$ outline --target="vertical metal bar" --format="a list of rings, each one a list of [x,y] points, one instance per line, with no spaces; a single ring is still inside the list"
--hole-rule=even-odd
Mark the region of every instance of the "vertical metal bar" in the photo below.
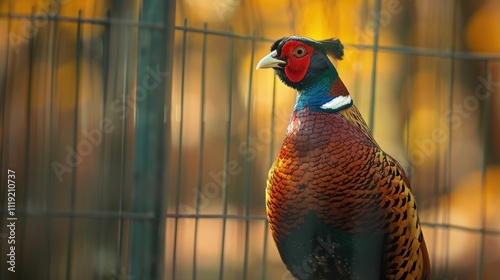
[[[102,75],[103,81],[103,107],[102,105],[103,111],[102,113],[104,117],[106,107],[108,83],[108,79],[109,73],[108,74],[109,62],[109,53],[110,39],[110,35],[111,23],[110,25],[111,17],[111,10],[107,8],[105,17],[106,21],[104,27],[105,29],[103,33],[103,60],[102,71],[103,77]]]
[[[373,55],[372,61],[371,82],[370,99],[369,122],[369,127],[371,132],[374,133],[374,121],[375,101],[376,73],[377,65],[377,61],[379,42],[380,15],[380,4],[381,6],[380,0],[375,0],[375,13],[374,22],[375,20],[374,29]]]
[[[182,38],[182,54],[181,79],[180,102],[180,114],[179,126],[178,149],[177,174],[176,195],[175,217],[174,226],[173,249],[172,271],[171,275],[171,279],[176,279],[177,247],[178,232],[179,212],[179,206],[181,186],[182,170],[182,158],[183,128],[184,124],[183,119],[184,109],[185,83],[186,61],[187,35],[187,20],[185,17],[183,26],[184,26]]]
[[[120,138],[120,167],[118,183],[119,187],[118,200],[118,212],[120,217],[118,220],[117,250],[116,255],[117,264],[116,271],[121,273],[124,267],[122,254],[123,248],[123,224],[124,220],[122,216],[123,210],[125,187],[126,153],[127,149],[126,148],[127,143],[126,139],[127,133],[127,117],[129,109],[128,97],[129,67],[129,59],[130,31],[131,27],[123,27],[128,30],[124,33],[125,41],[123,62],[124,61],[123,71],[122,90],[121,97],[123,106],[121,118],[121,126],[122,126]]]
[[[77,31],[76,43],[75,72],[75,76],[76,80],[75,85],[75,96],[74,109],[75,113],[74,122],[73,129],[74,127],[73,136],[73,148],[76,152],[77,148],[78,130],[79,99],[80,89],[80,60],[82,44],[81,39],[81,21],[82,11],[80,8],[78,12]],[[74,217],[70,217],[68,238],[67,249],[66,272],[66,280],[71,278],[72,245],[73,241]],[[76,196],[76,185],[77,167],[75,166],[72,173],[72,177],[70,197],[70,212],[74,211]]]
[[[48,135],[49,141],[48,162],[53,162],[55,141],[52,141],[52,137],[57,134],[55,127],[54,129],[55,118],[54,114],[55,100],[55,84],[56,78],[55,63],[56,51],[57,29],[57,22],[53,19],[52,24],[51,52],[50,67],[50,97],[49,128]],[[45,279],[51,279],[51,257],[52,259],[51,248],[52,245],[51,240],[52,235],[51,224],[51,219],[48,215],[45,217],[46,227],[46,238],[47,256],[45,259]],[[51,188],[52,184],[52,168],[51,164],[47,164],[48,169],[47,172],[47,183],[45,186],[45,190],[46,200],[43,207],[45,213],[50,210],[52,203],[52,192]]]
[[[270,152],[269,157],[270,161],[269,163],[271,167],[274,162],[275,160],[275,151],[274,146],[275,142],[276,118],[275,113],[276,115],[276,95],[277,89],[276,85],[277,85],[276,79],[276,75],[273,75],[273,85],[272,94],[271,119],[271,123],[270,132],[271,130],[270,137]]]
[[[270,145],[270,152],[269,157],[270,159],[269,166],[273,165],[275,158],[274,152],[275,132],[275,123],[276,117],[275,119],[276,99],[276,75],[273,75],[273,79],[272,102],[271,112]],[[267,271],[268,253],[267,255],[268,240],[269,226],[267,220],[264,223],[264,242],[263,247],[262,270],[262,274],[261,278],[264,280],[268,277],[266,275]],[[267,186],[266,188],[266,197],[267,195]],[[267,209],[266,214],[267,216]]]
[[[164,17],[163,21],[165,28],[165,32],[157,32],[158,36],[162,37],[164,41],[163,49],[165,58],[165,70],[168,74],[168,78],[165,76],[165,84],[164,88],[159,90],[164,92],[164,105],[163,116],[163,137],[160,138],[159,145],[168,148],[158,151],[163,152],[161,161],[163,169],[169,171],[171,148],[172,124],[172,94],[173,88],[172,75],[174,60],[174,51],[175,47],[174,43],[175,33],[175,20],[176,8],[175,10],[176,1],[171,0],[166,3],[164,9]],[[157,262],[155,278],[160,279],[165,277],[165,258],[166,236],[166,228],[167,224],[165,215],[167,211],[168,196],[165,171],[159,170],[157,176],[157,194],[155,202],[156,206],[154,210],[156,214],[157,244],[156,260]]]
[[[228,55],[227,60],[228,58],[227,73],[228,77],[227,86],[227,95],[226,99],[227,104],[226,109],[226,137],[225,142],[223,170],[224,170],[223,176],[222,197],[222,226],[221,249],[221,255],[219,265],[219,279],[222,280],[223,278],[225,243],[226,233],[227,217],[228,197],[227,193],[229,178],[229,160],[230,150],[231,128],[232,107],[233,67],[233,37],[228,35],[228,47],[227,51]],[[228,31],[232,35],[232,28],[233,27],[229,26]]]
[[[144,273],[146,278],[152,275],[147,275],[146,271],[151,272],[152,267],[144,258],[142,262],[134,261],[135,254],[144,254],[148,259],[152,253],[151,248],[144,249],[144,252],[136,253],[130,253],[135,250],[134,245],[138,246],[144,236],[139,236],[135,237],[133,233],[134,224],[143,223],[140,221],[136,221],[132,226],[132,233],[128,236],[132,236],[129,240],[127,245],[128,255],[123,257],[121,252],[117,259],[117,264],[119,265],[116,270],[121,271],[125,271],[133,277],[137,276],[137,273]],[[140,25],[145,20],[144,15],[145,11],[144,4],[145,0],[139,0],[138,16],[137,21],[139,25],[137,28],[137,37],[138,39],[136,53],[135,52],[137,62],[136,67],[136,85],[139,84],[141,75],[140,70],[140,66],[148,65],[149,61],[147,61],[151,53],[151,42],[146,42],[142,39],[143,34],[147,34],[149,32],[143,30]],[[137,102],[136,102],[135,113],[136,118],[131,121],[137,125],[133,134],[137,135],[141,128],[141,124],[148,122],[147,117],[143,116],[141,110],[149,105],[143,106]],[[131,30],[130,26],[121,25],[120,28],[127,30],[125,32],[121,31],[124,35],[125,47],[124,53],[127,58],[129,54],[130,34]],[[125,108],[130,104],[126,104],[127,99],[123,99],[124,110],[128,111],[133,108]],[[139,147],[139,143],[136,142],[135,154],[142,153]],[[119,234],[123,239],[123,224],[121,223],[120,222]],[[125,192],[125,187],[124,182],[120,184],[121,193]],[[125,69],[124,72],[124,80],[127,80],[129,70]],[[137,101],[137,91],[131,93],[134,98],[134,100]],[[125,144],[123,139],[127,136],[125,134],[121,136],[123,148]],[[144,157],[146,161],[150,161],[149,155],[146,153]],[[125,59],[126,68],[128,68],[129,59]],[[127,82],[124,81],[124,90],[126,90]],[[120,204],[122,204],[123,197],[120,197]],[[134,264],[141,266],[140,268],[134,267]],[[139,195],[137,200],[144,199]],[[126,126],[126,122],[125,121],[123,125],[124,130]],[[133,189],[138,181],[134,181]],[[125,165],[121,164],[122,168],[126,169]],[[150,209],[140,209],[146,211],[150,211]],[[120,251],[123,249],[123,240]],[[141,47],[141,43],[145,45],[145,47]],[[134,164],[137,166],[137,159]],[[146,47],[150,47],[146,52]],[[122,175],[123,180],[126,175]],[[121,117],[125,119],[126,115]],[[129,13],[127,16],[132,17]],[[129,265],[132,261],[133,265]],[[124,220],[121,217],[121,222]],[[127,117],[129,113],[127,112]],[[136,190],[131,191],[135,192]]]
[[[479,254],[478,258],[477,279],[483,279],[483,274],[485,258],[485,238],[486,236],[484,231],[486,227],[486,223],[487,219],[486,214],[486,205],[487,201],[486,196],[486,174],[488,163],[489,134],[490,120],[489,116],[490,112],[490,101],[486,99],[482,100],[483,106],[481,119],[482,129],[481,138],[482,136],[481,167],[481,178],[480,203],[481,207],[480,212],[481,231],[480,246]],[[483,72],[486,77],[486,84],[484,85],[488,91],[489,86],[489,61],[485,59],[484,66],[484,70]]]
[[[110,23],[111,12],[108,8],[106,11],[106,23],[104,24],[103,41],[103,59],[102,63],[103,81],[103,93],[101,110],[102,110],[101,114],[103,119],[106,117],[108,82],[109,60]],[[104,207],[105,183],[106,171],[105,173],[106,155],[106,133],[102,133],[102,144],[99,157],[100,157],[99,162],[102,166],[99,169],[99,207],[102,211]],[[95,267],[94,272],[94,279],[97,280],[100,276],[100,268],[103,250],[99,250],[97,253],[97,259],[94,263]],[[101,248],[102,246],[101,236],[103,220],[99,218],[98,222],[97,233],[97,248]]]
[[[252,105],[251,107],[252,95],[252,88],[253,72],[254,68],[253,64],[255,53],[255,45],[256,41],[255,34],[255,29],[252,34],[251,41],[252,44],[251,49],[251,54],[249,72],[249,80],[247,100],[247,109],[246,144],[246,154],[245,177],[245,191],[244,210],[245,216],[249,217],[250,213],[249,201],[250,191],[250,182],[251,178],[250,174],[251,170],[251,155],[250,150],[251,118],[251,113]],[[249,219],[245,219],[245,240],[243,272],[243,280],[247,279],[248,266],[249,246],[249,237],[250,239],[249,230]]]
[[[451,180],[451,171],[452,155],[451,151],[452,139],[452,129],[451,122],[448,122],[448,138],[446,144],[444,171],[444,192],[447,198],[445,206],[446,210],[443,223],[447,226],[443,230],[446,236],[443,241],[443,250],[446,254],[442,264],[443,270],[442,275],[438,278],[444,279],[446,278],[449,265],[449,257],[448,257],[450,245],[450,237],[449,239],[450,232],[449,217],[451,210],[450,202]],[[449,70],[450,74],[448,84],[449,84],[448,99],[447,101],[448,109],[451,113],[453,106],[454,79],[455,57],[455,52],[456,48],[455,43],[455,37],[457,25],[458,2],[453,2],[454,8],[452,20],[451,49],[451,57],[449,65]]]
[[[202,53],[201,77],[200,120],[199,150],[198,165],[197,187],[196,212],[194,233],[193,258],[193,267],[192,280],[196,279],[197,259],[196,261],[197,247],[198,231],[199,221],[199,217],[198,217],[200,209],[199,209],[202,180],[203,168],[203,163],[204,143],[205,121],[205,78],[206,59],[207,37],[207,23],[205,22],[203,26]]]
[[[442,143],[437,142],[434,162],[435,166],[434,168],[435,172],[434,177],[434,189],[433,196],[438,199],[442,196],[441,190],[439,186],[444,186],[446,183],[446,176],[447,160],[446,155],[451,149],[446,142],[446,147],[442,147]],[[446,231],[444,230],[438,230],[437,227],[434,231],[433,236],[436,246],[432,246],[430,250],[434,256],[437,256],[439,240],[439,237],[443,237],[438,233]],[[444,71],[451,70],[449,68],[445,67],[447,58],[441,57],[437,57],[436,72],[437,73]],[[454,33],[452,30],[451,39],[443,35],[440,41],[446,49],[446,44],[454,40]],[[430,9],[434,9],[447,10],[445,6],[445,2],[441,2],[442,5],[438,7],[432,4],[428,5],[427,12],[431,12]],[[443,105],[442,96],[437,95],[437,111],[440,112]],[[435,85],[435,92],[440,92],[443,90],[440,89],[441,79],[436,78]],[[440,203],[437,209],[434,213],[434,222],[438,222],[440,215]],[[430,266],[435,268],[439,267],[437,258],[429,257],[433,264]],[[436,118],[435,123],[436,127],[440,127],[441,118]],[[438,278],[438,270],[434,269],[432,278]],[[452,86],[453,78],[451,78],[449,86],[450,91]],[[445,154],[444,159],[440,156],[443,149]],[[442,17],[442,21],[446,21],[447,17]],[[442,22],[438,22],[439,26],[443,26]],[[444,26],[448,26],[448,22],[444,22]],[[443,106],[452,106],[447,104],[448,100]],[[449,138],[451,138],[451,129],[449,132]],[[446,275],[446,270],[444,270],[444,274],[442,276]],[[451,71],[449,75],[453,75]],[[449,91],[448,94],[452,94]],[[444,129],[449,129],[449,127]],[[447,203],[449,203],[448,199]]]
[[[440,235],[439,232],[442,231],[438,228],[435,228],[433,232],[433,240],[435,240],[435,242],[436,246],[432,246],[431,248],[427,248],[432,252],[432,256],[437,256],[438,250],[438,246],[437,246],[439,239]],[[440,191],[439,184],[436,184],[434,188],[433,196],[437,199],[439,199],[440,195]],[[440,217],[439,212],[440,212],[439,205],[436,210],[434,212],[434,217],[433,222],[438,222]],[[438,266],[438,260],[439,259],[430,257],[430,261],[432,262],[431,267],[437,268]],[[432,274],[432,278],[438,277],[438,273],[437,269],[435,269],[431,272]],[[440,177],[441,173],[439,172],[440,168],[439,166],[436,168],[437,172],[436,177]],[[439,153],[436,153],[437,157],[441,158]],[[446,164],[446,159],[443,159],[444,163],[442,164]],[[446,60],[446,58],[442,58],[440,59]],[[438,182],[439,180],[435,180],[435,182]],[[435,79],[438,81],[441,79]],[[443,181],[441,177],[440,181]],[[440,105],[439,108],[441,107]],[[439,119],[438,122],[439,124]]]
[[[132,208],[134,212],[143,213],[154,213],[154,219],[150,221],[132,221],[129,258],[130,274],[141,279],[156,279],[162,277],[164,254],[165,235],[165,191],[167,156],[170,145],[169,130],[172,69],[173,36],[175,13],[175,1],[149,0],[142,3],[141,14],[139,23],[159,23],[164,27],[159,31],[146,27],[140,27],[138,39],[138,54],[137,77],[138,85],[135,120],[135,137],[132,193]]]
[[[434,170],[435,170],[433,178],[434,186],[440,186],[442,181],[441,169],[440,167],[442,160],[440,157],[441,151],[441,144],[437,142],[435,155],[434,160]],[[441,106],[441,101],[442,97],[440,95],[436,95],[437,101],[437,111],[440,112]],[[439,87],[441,80],[437,78],[435,80],[435,92],[440,92]],[[436,117],[435,122],[435,127],[440,127],[441,118]],[[435,197],[439,197],[440,195],[438,187],[435,187],[435,191],[434,193]],[[435,258],[430,258],[433,262],[433,267],[437,267]],[[436,242],[438,239],[437,230],[435,230],[434,235]],[[441,63],[438,63],[436,73],[439,73]],[[435,253],[437,252],[436,247],[438,246],[434,246],[431,250]],[[436,217],[435,221],[439,220],[438,219],[438,213],[436,210]],[[438,60],[442,59],[445,60],[445,58],[437,58]]]
[[[134,155],[135,155],[133,172],[139,175],[138,178],[134,178],[132,189],[132,193],[138,192],[138,195],[132,199],[132,205],[133,211],[144,212],[150,211],[150,207],[144,205],[149,202],[149,196],[140,194],[141,184],[148,184],[151,175],[147,170],[147,168],[152,168],[145,163],[151,161],[150,156],[145,143],[150,141],[147,129],[150,124],[148,119],[149,115],[144,111],[148,109],[149,97],[142,102],[135,103],[135,118],[134,122],[135,128],[134,134],[135,136]],[[129,255],[127,261],[129,265],[128,271],[133,278],[139,276],[150,280],[151,265],[148,261],[152,252],[152,243],[143,241],[150,232],[150,227],[141,221],[135,221],[131,223],[131,229],[128,247]],[[137,62],[136,67],[136,83],[146,76],[143,73],[147,61],[146,57],[153,54],[145,48],[152,43],[150,38],[146,38],[147,31],[140,27],[140,24],[147,20],[144,14],[146,13],[145,0],[139,0],[138,15],[137,21],[139,25],[137,31],[137,43],[136,58]],[[145,258],[138,258],[137,255],[143,255]],[[153,191],[146,185],[148,191]],[[149,90],[148,94],[153,92]],[[139,168],[145,165],[145,168]]]
[[[413,82],[412,69],[413,65],[411,63],[409,56],[405,56],[406,64],[405,62],[406,68],[406,83],[407,99],[405,119],[406,124],[405,129],[405,137],[406,135],[405,144],[405,156],[407,160],[408,164],[407,169],[407,174],[408,178],[412,183],[413,173],[413,167],[411,163],[410,140],[410,119],[412,112],[412,101],[413,93],[412,88]]]

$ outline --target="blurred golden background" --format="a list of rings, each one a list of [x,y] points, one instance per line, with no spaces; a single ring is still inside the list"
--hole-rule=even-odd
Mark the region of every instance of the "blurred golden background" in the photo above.
[[[266,174],[281,144],[295,99],[295,93],[274,78],[272,71],[254,71],[256,62],[267,53],[273,41],[284,36],[297,35],[320,39],[338,37],[345,44],[345,59],[334,64],[382,148],[401,162],[411,179],[429,252],[434,279],[495,279],[500,261],[500,145],[500,36],[500,0],[428,1],[393,0],[307,1],[178,0],[174,2],[155,0],[24,0],[18,1],[0,0],[0,58],[2,191],[1,196],[2,229],[7,218],[6,169],[14,169],[19,175],[17,183],[17,273],[9,273],[4,259],[7,253],[6,232],[2,231],[0,277],[8,279],[292,279],[282,263],[267,228],[264,203]]]

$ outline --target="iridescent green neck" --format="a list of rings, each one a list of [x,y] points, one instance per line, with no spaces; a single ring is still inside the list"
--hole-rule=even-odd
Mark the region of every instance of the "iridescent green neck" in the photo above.
[[[333,111],[323,107],[326,107],[323,105],[327,104],[340,95],[344,95],[342,93],[336,94],[332,90],[336,81],[341,82],[337,71],[333,66],[325,71],[325,70],[307,85],[303,86],[303,90],[297,92],[297,100],[294,109],[299,110],[303,109],[307,107],[312,111]]]

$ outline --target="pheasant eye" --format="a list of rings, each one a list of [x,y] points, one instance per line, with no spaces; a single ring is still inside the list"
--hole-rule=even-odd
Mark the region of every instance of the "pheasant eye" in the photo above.
[[[307,53],[305,48],[303,46],[299,46],[293,51],[293,55],[298,58],[302,57]]]

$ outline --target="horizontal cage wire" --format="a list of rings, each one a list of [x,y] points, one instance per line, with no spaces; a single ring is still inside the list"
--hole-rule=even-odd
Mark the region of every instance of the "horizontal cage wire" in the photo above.
[[[265,211],[265,190],[268,171],[278,154],[296,97],[271,71],[255,71],[256,65],[277,38],[295,34],[316,38],[324,32],[301,27],[308,9],[298,9],[299,1],[268,5],[230,0],[218,0],[209,7],[198,1],[132,1],[128,2],[58,1],[23,4],[0,0],[1,159],[2,163],[0,269],[0,279],[294,279],[283,264],[271,235]],[[338,12],[345,3],[338,3],[317,14],[318,19],[338,18],[334,29],[325,33],[342,39],[347,57],[334,63],[380,146],[402,164],[411,180],[431,261],[432,279],[494,279],[500,260],[500,226],[493,210],[499,210],[500,154],[496,145],[499,135],[498,95],[500,51],[479,52],[462,47],[468,1],[438,4],[434,9],[431,2],[400,4],[401,10],[395,13],[389,1],[374,0],[351,4],[365,19],[351,18]],[[15,273],[9,270],[10,253],[14,252]],[[404,37],[414,31],[416,44],[408,43]],[[361,28],[345,26],[349,20],[359,20]],[[15,192],[15,205],[8,203],[9,192]],[[11,187],[10,173],[15,172],[15,191]],[[275,16],[285,7],[292,13]],[[480,12],[498,9],[477,7],[473,8]],[[310,6],[326,5],[321,1],[312,1]],[[280,23],[282,17],[295,23]],[[15,242],[15,251],[10,248],[12,238]],[[355,31],[361,39],[349,35]],[[8,227],[14,221],[15,231]],[[213,10],[212,15],[200,11]]]

